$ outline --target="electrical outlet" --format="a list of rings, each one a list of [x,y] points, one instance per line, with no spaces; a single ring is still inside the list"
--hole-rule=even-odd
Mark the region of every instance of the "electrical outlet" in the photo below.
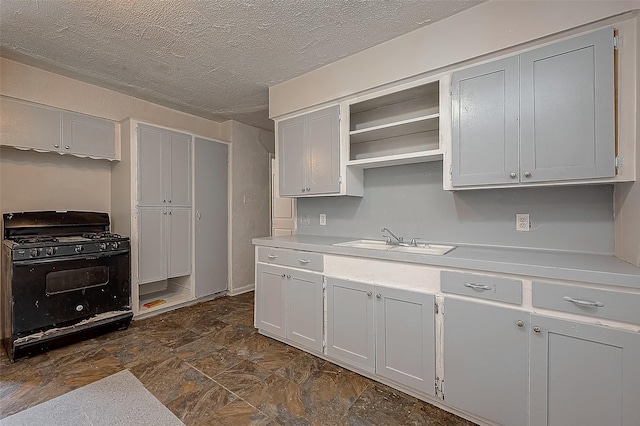
[[[325,226],[326,224],[326,214],[320,214],[319,217],[319,223],[321,226]]]
[[[530,230],[531,225],[530,223],[529,214],[516,214],[516,230],[518,231],[529,232]]]

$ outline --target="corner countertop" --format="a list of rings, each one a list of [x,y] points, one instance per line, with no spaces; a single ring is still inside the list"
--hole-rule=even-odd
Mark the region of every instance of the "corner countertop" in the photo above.
[[[387,251],[339,246],[333,244],[356,240],[357,238],[329,237],[296,234],[289,236],[254,238],[253,244],[259,246],[283,248],[323,253],[421,264],[433,266],[469,269],[481,271],[532,276],[533,277],[626,287],[640,289],[640,268],[611,255],[605,255],[531,249],[473,246],[462,245],[442,256]]]

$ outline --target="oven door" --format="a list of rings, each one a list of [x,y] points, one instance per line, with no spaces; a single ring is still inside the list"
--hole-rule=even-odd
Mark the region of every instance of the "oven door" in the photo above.
[[[130,309],[130,259],[128,251],[101,253],[95,255],[14,262],[12,267],[13,335],[17,337],[56,327],[69,325],[101,313],[126,309]]]

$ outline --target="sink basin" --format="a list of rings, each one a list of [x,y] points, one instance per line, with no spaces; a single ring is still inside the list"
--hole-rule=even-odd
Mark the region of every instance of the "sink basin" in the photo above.
[[[456,246],[450,245],[440,245],[424,243],[419,243],[415,246],[409,245],[388,245],[385,241],[375,240],[356,240],[347,242],[332,244],[336,246],[370,249],[377,250],[403,252],[410,253],[436,255],[443,255],[456,248]]]

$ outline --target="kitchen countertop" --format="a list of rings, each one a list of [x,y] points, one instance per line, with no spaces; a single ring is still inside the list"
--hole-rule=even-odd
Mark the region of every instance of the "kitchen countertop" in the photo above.
[[[469,269],[481,271],[523,275],[541,278],[575,281],[586,283],[612,285],[640,289],[640,268],[611,255],[605,255],[531,249],[473,246],[460,246],[446,254],[440,256],[339,246],[332,245],[358,239],[350,238],[303,235],[288,236],[253,238],[253,245],[300,250],[329,254],[353,256],[375,259],[405,262],[436,266]]]

